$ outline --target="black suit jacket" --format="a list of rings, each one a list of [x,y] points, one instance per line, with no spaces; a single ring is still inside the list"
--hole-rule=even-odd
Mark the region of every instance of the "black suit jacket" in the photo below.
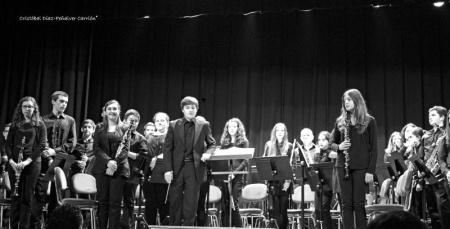
[[[122,126],[118,126],[115,132],[116,138],[117,138],[112,145],[112,149],[110,149],[110,146],[107,133],[108,129],[101,122],[96,128],[94,135],[94,143],[93,148],[96,159],[93,166],[92,171],[93,174],[106,174],[107,164],[110,160],[115,160],[118,166],[114,176],[118,175],[126,177],[129,177],[130,173],[129,165],[128,163],[127,154],[122,155],[116,158],[115,155],[118,148],[123,135],[125,131]]]
[[[164,159],[165,172],[173,171],[175,181],[184,162],[184,153],[186,149],[185,142],[184,119],[176,119],[178,120],[171,121],[168,130],[165,140],[163,151]],[[206,164],[200,160],[203,153],[212,153],[215,148],[215,140],[212,135],[209,122],[195,118],[193,120],[195,124],[194,140],[193,153],[195,168],[196,179],[199,183],[204,181],[206,177]]]

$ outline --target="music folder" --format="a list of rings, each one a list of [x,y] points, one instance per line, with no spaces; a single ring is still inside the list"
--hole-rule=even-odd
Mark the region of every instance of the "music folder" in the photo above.
[[[275,180],[293,180],[293,173],[292,168],[289,161],[291,159],[287,156],[272,156],[270,157],[262,157],[254,158],[258,171],[258,173],[261,179],[270,181]]]

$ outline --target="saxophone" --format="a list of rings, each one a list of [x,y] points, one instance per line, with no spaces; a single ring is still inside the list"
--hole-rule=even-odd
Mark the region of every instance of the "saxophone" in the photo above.
[[[440,171],[440,166],[438,158],[438,146],[443,139],[444,139],[446,135],[445,130],[444,133],[441,137],[437,139],[436,143],[434,144],[434,148],[431,155],[428,159],[426,163],[426,167],[435,175]]]
[[[346,112],[346,116],[344,130],[344,138],[345,140],[350,142],[351,140],[349,135],[350,121],[350,113],[348,112]],[[348,149],[346,150],[344,150],[345,162],[345,171],[344,180],[347,180],[349,177],[349,167],[350,159]]]
[[[19,196],[17,191],[18,189],[20,178],[20,177],[22,170],[20,170],[16,169],[16,172],[15,177],[16,175],[15,189],[13,195],[15,196]],[[17,164],[21,163],[23,159],[23,152],[25,144],[26,137],[24,136],[22,139],[21,145],[18,157]]]

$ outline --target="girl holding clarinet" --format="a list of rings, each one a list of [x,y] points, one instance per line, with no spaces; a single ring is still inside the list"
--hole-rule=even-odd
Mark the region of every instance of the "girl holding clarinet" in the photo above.
[[[365,208],[365,192],[366,184],[373,182],[373,174],[375,173],[377,157],[377,127],[375,118],[368,114],[368,111],[363,97],[357,89],[349,89],[343,95],[341,113],[336,121],[333,132],[333,151],[337,151],[338,154],[336,164],[338,180],[341,192],[343,221],[344,229],[351,229],[355,228],[362,229],[366,228],[367,224]]]
[[[32,204],[32,197],[34,193],[34,189],[41,169],[41,155],[45,147],[47,134],[45,126],[39,113],[39,108],[34,98],[28,96],[21,99],[14,112],[12,123],[10,130],[7,137],[6,153],[9,159],[8,173],[13,194],[11,197],[11,228],[28,228],[30,223],[31,210]]]

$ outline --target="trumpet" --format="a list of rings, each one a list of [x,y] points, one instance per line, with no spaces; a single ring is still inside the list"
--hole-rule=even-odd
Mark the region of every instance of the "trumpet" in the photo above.
[[[20,178],[20,174],[21,176],[22,169],[20,170],[16,168],[16,170],[15,177],[16,175],[15,189],[13,195],[15,196],[19,196],[18,193],[18,189]],[[23,152],[25,144],[26,139],[25,135],[22,139],[21,146],[18,157],[17,164],[21,163],[23,159]]]

